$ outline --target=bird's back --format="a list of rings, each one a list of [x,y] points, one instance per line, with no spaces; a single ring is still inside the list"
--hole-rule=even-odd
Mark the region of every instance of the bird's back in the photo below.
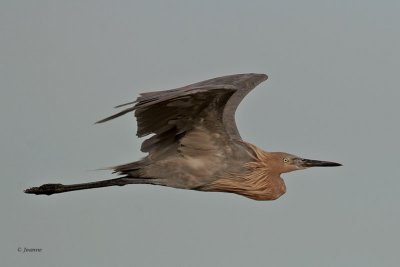
[[[151,183],[178,188],[193,189],[212,182],[229,173],[239,173],[243,171],[245,164],[254,160],[252,152],[244,142],[240,140],[230,139],[225,132],[219,129],[221,126],[214,121],[212,125],[203,126],[210,123],[205,118],[193,128],[185,133],[178,141],[157,151],[157,153],[151,154],[139,161],[114,167],[115,171],[122,175],[128,176],[133,178],[138,177],[151,177]]]

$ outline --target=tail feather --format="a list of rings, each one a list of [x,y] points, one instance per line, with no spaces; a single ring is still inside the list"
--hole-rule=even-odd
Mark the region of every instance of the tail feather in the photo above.
[[[119,173],[122,175],[126,175],[136,177],[140,177],[140,170],[149,165],[149,162],[144,159],[143,160],[132,162],[115,166],[114,166],[110,168],[114,170],[114,173]]]

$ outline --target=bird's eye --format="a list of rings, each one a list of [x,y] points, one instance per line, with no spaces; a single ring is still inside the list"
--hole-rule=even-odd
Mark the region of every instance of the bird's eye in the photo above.
[[[288,158],[284,158],[283,161],[284,163],[288,163],[289,161],[289,159]]]

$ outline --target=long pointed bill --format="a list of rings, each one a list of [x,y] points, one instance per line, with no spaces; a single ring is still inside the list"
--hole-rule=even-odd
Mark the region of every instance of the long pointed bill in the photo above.
[[[298,158],[300,159],[296,159],[296,164],[301,167],[305,168],[312,167],[332,167],[341,166],[343,165],[335,162],[323,161],[306,159]]]

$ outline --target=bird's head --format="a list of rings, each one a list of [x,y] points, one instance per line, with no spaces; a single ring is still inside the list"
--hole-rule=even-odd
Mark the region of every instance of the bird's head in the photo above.
[[[269,162],[273,165],[273,169],[277,170],[280,173],[284,173],[299,170],[305,169],[311,167],[329,167],[342,166],[341,164],[334,162],[327,161],[313,160],[301,158],[297,156],[282,152],[270,152]]]

